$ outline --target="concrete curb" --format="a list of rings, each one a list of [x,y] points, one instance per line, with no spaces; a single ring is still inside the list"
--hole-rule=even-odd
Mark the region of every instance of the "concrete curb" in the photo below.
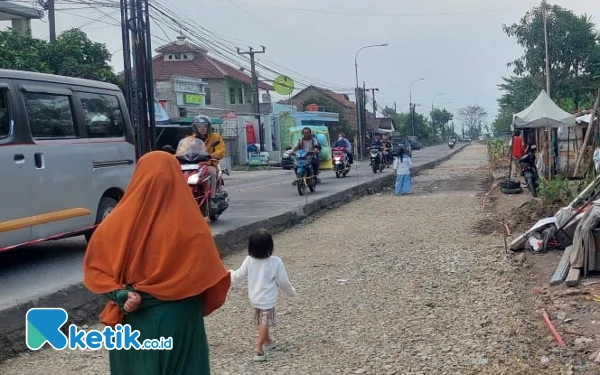
[[[41,298],[4,310],[0,311],[0,362],[28,350],[25,343],[25,315],[30,308],[39,307],[63,307],[69,314],[69,321],[63,327],[73,324],[82,325],[96,320],[98,315],[105,303],[104,297],[91,294],[80,282]],[[222,256],[229,255],[245,247],[248,236],[258,228],[265,228],[273,233],[277,233],[297,224],[308,217],[321,211],[336,207],[357,197],[375,193],[393,184],[394,176],[390,174],[376,179],[363,182],[346,190],[315,200],[304,207],[270,217],[214,236],[215,241]],[[448,154],[434,161],[412,168],[412,174],[416,175],[423,170],[430,169],[447,160],[468,146],[468,144],[453,150]]]

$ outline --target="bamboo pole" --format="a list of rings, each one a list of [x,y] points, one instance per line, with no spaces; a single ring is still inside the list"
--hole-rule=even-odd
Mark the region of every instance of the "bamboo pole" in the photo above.
[[[598,93],[590,119],[590,120],[582,145],[581,150],[578,156],[573,173],[573,177],[577,177],[579,169],[584,155],[587,149],[587,143],[589,142],[589,138],[592,132],[592,129],[597,117],[596,114],[598,107],[600,103],[600,90],[598,90]]]

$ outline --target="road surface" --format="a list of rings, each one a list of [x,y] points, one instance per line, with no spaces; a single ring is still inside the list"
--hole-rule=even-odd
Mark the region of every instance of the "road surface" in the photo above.
[[[295,187],[292,186],[293,172],[279,169],[267,170],[231,172],[231,176],[225,176],[225,187],[230,195],[230,207],[221,217],[218,222],[211,224],[214,234],[221,233],[265,218],[274,214],[283,213],[295,208],[303,207],[306,203],[346,189],[374,178],[368,163],[356,162],[349,176],[337,179],[332,171],[323,170],[321,174],[322,183],[318,185],[315,193],[305,197],[299,196]],[[0,295],[0,311],[52,293],[81,281],[82,277],[81,266],[86,243],[82,236],[65,240],[48,242],[20,249],[7,253],[0,253],[0,284],[2,288]],[[451,152],[447,145],[437,145],[413,152],[413,163],[417,166],[440,158]],[[391,169],[387,169],[384,174],[392,173]]]

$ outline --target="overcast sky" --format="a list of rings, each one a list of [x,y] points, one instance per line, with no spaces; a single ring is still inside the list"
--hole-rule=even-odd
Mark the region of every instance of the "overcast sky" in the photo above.
[[[298,86],[312,84],[351,91],[355,84],[354,57],[360,47],[372,44],[389,43],[388,47],[366,49],[359,54],[359,79],[369,87],[379,88],[376,98],[381,107],[397,102],[399,112],[408,108],[410,82],[422,77],[426,80],[414,84],[412,94],[420,112],[429,112],[434,95],[441,93],[445,95],[435,97],[435,106],[444,106],[456,114],[459,107],[477,103],[488,110],[491,121],[497,110],[496,100],[499,95],[497,85],[502,77],[511,74],[505,64],[522,53],[520,47],[503,33],[502,24],[515,22],[538,2],[527,0],[368,0],[160,0],[173,12],[187,15],[193,20],[185,23],[194,29],[198,24],[231,43],[219,43],[223,48],[234,51],[234,45],[246,49],[248,45],[258,48],[263,44],[267,49],[265,55],[257,55],[258,61],[299,81]],[[112,63],[118,71],[123,70],[118,7],[93,9],[86,5],[76,4],[77,0],[57,0],[57,32],[80,26],[92,40],[105,43],[114,55]],[[574,10],[577,14],[588,13],[600,27],[600,0],[561,0],[548,2]],[[153,49],[176,37],[178,27],[172,22],[152,23]],[[48,25],[44,21],[33,21],[33,36],[48,39]],[[272,77],[275,75],[260,69],[259,73]],[[85,0],[106,3],[117,0]]]

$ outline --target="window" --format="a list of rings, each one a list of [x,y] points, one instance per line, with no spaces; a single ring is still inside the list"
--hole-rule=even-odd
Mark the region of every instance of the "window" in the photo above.
[[[187,117],[187,109],[184,107],[179,107],[179,117],[182,118]]]
[[[245,103],[250,104],[252,103],[253,96],[253,92],[251,87],[245,86],[244,90],[245,102]]]
[[[11,131],[10,126],[10,120],[8,104],[8,99],[6,91],[0,91],[0,139],[9,137]]]
[[[118,98],[116,96],[91,93],[81,93],[81,101],[83,109],[84,121],[88,138],[122,137],[124,134],[124,117],[121,110]]]
[[[34,93],[26,92],[24,95],[26,109],[30,130],[33,138],[53,138],[76,137],[76,132],[70,99],[67,95],[62,95]]]
[[[207,86],[206,85],[204,90],[205,92],[205,105],[211,105],[211,92],[209,87]]]
[[[240,87],[238,88],[237,89],[237,103],[239,104],[243,104],[244,102],[244,94],[243,89],[244,88]]]
[[[229,100],[229,104],[236,104],[236,88],[231,86],[228,87]]]

